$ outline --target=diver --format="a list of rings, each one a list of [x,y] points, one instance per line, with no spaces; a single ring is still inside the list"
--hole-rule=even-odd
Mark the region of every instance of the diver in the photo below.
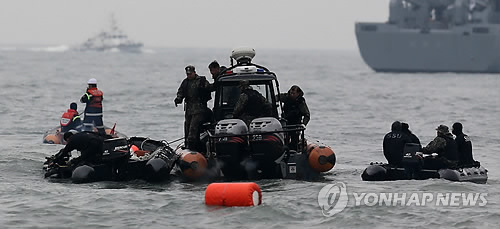
[[[293,85],[288,91],[289,92],[280,94],[280,99],[283,103],[283,112],[282,117],[286,120],[288,125],[297,125],[302,124],[306,126],[310,120],[310,113],[307,105],[305,100],[303,96],[304,94],[301,88],[297,85]],[[290,146],[292,149],[296,149],[299,138],[299,133],[290,133]]]
[[[476,162],[473,158],[472,151],[472,144],[470,139],[469,136],[463,133],[463,127],[461,123],[457,122],[453,124],[452,129],[452,133],[456,136],[455,139],[458,151],[458,155],[459,165],[462,166],[468,166],[475,165],[480,162]]]
[[[406,134],[410,137],[411,143],[415,143],[416,144],[421,145],[419,138],[409,130],[409,124],[407,123],[402,122],[401,125],[402,123],[402,132]]]
[[[96,133],[90,132],[78,132],[74,130],[70,130],[64,134],[64,139],[67,143],[65,147],[58,152],[55,156],[55,161],[60,161],[64,158],[70,157],[70,152],[74,150],[80,150],[81,156],[71,160],[70,164],[73,165],[92,164],[99,163],[103,153],[103,145],[104,139]]]
[[[80,101],[83,103],[86,103],[84,114],[85,114],[83,123],[93,123],[97,129],[100,135],[105,136],[106,134],[102,118],[103,116],[103,110],[102,106],[103,96],[103,92],[97,88],[97,81],[94,77],[88,80],[88,87],[85,94],[81,97]]]
[[[458,159],[458,150],[457,145],[454,139],[453,140],[453,135],[449,132],[449,128],[445,125],[440,125],[436,128],[437,136],[426,146],[422,148],[422,152],[426,154],[430,154],[437,153],[437,160],[424,160],[424,167],[431,169],[450,168],[456,166]],[[433,157],[429,159],[434,159]]]
[[[253,119],[261,117],[272,117],[272,106],[265,97],[251,87],[248,80],[241,80],[238,86],[240,90],[240,94],[238,100],[235,105],[233,113],[233,118],[242,119],[248,126]]]
[[[201,125],[207,120],[207,111],[208,113],[207,103],[211,98],[209,87],[209,83],[204,76],[199,76],[196,72],[194,66],[190,65],[185,67],[186,77],[182,82],[177,92],[177,96],[174,100],[175,107],[184,100],[185,104],[185,120],[184,125],[185,147],[191,150],[197,151],[201,151],[200,134]]]
[[[60,121],[61,131],[62,132],[64,133],[69,131],[70,130],[78,130],[82,127],[82,122],[77,110],[77,104],[74,102],[72,102],[69,109],[64,113],[63,114]]]
[[[283,118],[287,120],[287,124],[295,125],[300,124],[307,125],[310,120],[310,113],[307,105],[305,100],[303,96],[304,94],[301,88],[297,85],[293,85],[287,93],[280,94],[280,100],[283,101],[283,115],[282,113]]]
[[[391,126],[391,132],[387,133],[384,137],[383,144],[383,151],[386,158],[389,164],[397,166],[400,165],[404,155],[404,148],[407,143],[411,143],[410,137],[402,132],[402,124],[398,121],[394,121]]]

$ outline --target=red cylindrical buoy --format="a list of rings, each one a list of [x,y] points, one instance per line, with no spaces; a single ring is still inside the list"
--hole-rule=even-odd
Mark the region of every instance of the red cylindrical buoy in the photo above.
[[[205,192],[205,205],[230,206],[230,207],[237,206],[254,206],[262,204],[262,196],[260,187],[256,183],[252,182],[248,182],[244,183],[213,183],[208,186]]]
[[[326,172],[332,169],[334,166],[336,162],[336,157],[334,152],[330,147],[324,146],[319,146],[313,143],[311,143],[307,145],[308,158],[309,164],[315,171],[320,172]]]
[[[182,174],[187,178],[195,180],[196,179],[201,177],[205,172],[208,164],[206,159],[201,153],[188,150],[183,150],[180,155],[180,157],[179,164],[182,171]]]

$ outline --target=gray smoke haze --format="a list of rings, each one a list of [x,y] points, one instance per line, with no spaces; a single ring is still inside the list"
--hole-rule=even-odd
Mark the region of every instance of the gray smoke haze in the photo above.
[[[353,25],[357,21],[386,21],[388,16],[388,0],[255,0],[251,1],[237,0],[184,0],[180,1],[146,0],[141,1],[121,0],[2,0],[0,11],[0,27],[2,31],[0,38],[0,45],[15,44],[78,45],[108,26],[110,14],[114,13],[120,27],[134,40],[139,41],[150,47],[191,47],[224,48],[244,45],[260,48],[325,49],[357,49]]]

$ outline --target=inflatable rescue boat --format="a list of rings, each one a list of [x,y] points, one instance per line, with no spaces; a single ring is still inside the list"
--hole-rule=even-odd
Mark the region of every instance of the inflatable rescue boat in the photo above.
[[[149,181],[159,181],[169,179],[171,171],[178,157],[173,150],[165,142],[142,137],[132,137],[128,139],[121,138],[110,139],[104,140],[104,151],[100,162],[95,164],[75,165],[71,165],[71,158],[67,158],[57,161],[54,156],[48,157],[43,166],[46,178],[54,178],[71,179],[74,183],[79,183],[99,181],[120,181],[138,179],[143,179]]]
[[[405,180],[410,180],[412,179],[419,180],[435,178],[439,178],[454,181],[463,182],[486,183],[488,178],[487,171],[479,162],[475,162],[469,165],[457,166],[442,158],[436,157],[436,155],[426,155],[417,151],[420,149],[420,145],[410,144],[405,145],[405,153],[401,162],[399,165],[394,165],[376,162],[372,162],[363,172],[361,176],[363,181],[382,181]]]

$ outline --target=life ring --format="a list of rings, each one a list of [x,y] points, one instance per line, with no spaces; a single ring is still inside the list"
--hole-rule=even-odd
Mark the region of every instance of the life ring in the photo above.
[[[262,195],[260,187],[256,183],[252,182],[247,182],[243,183],[213,183],[208,186],[205,192],[205,205],[230,206],[230,207],[237,206],[256,206],[262,204]]]

